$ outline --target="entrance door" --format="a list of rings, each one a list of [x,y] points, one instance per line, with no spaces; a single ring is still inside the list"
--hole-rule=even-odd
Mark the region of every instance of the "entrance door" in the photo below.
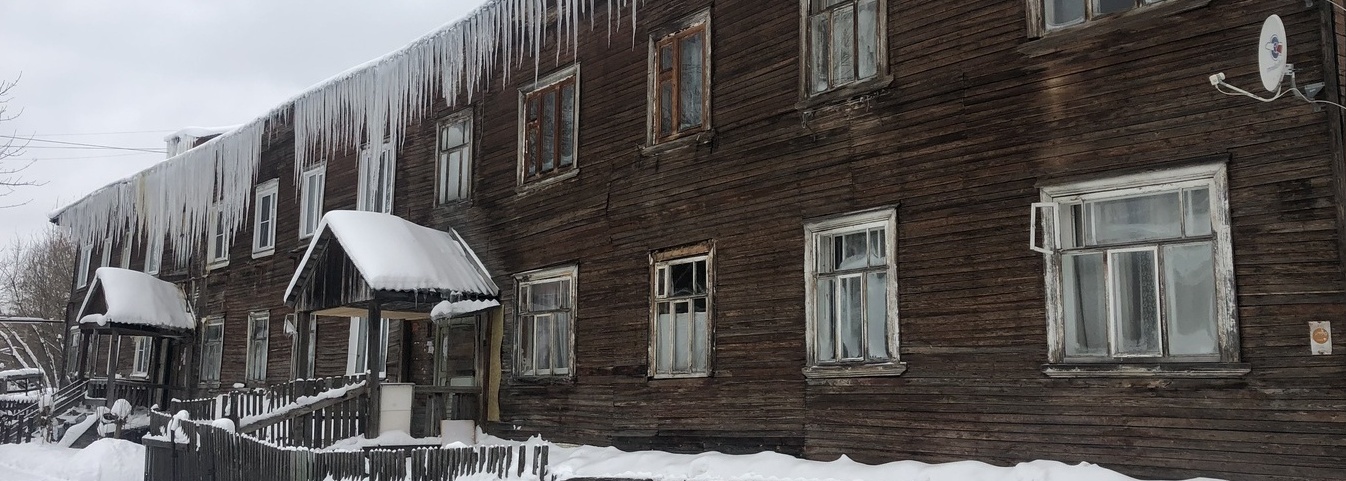
[[[480,326],[484,320],[482,315],[470,315],[437,322],[435,338],[435,383],[437,387],[436,408],[442,419],[479,421],[481,391]]]

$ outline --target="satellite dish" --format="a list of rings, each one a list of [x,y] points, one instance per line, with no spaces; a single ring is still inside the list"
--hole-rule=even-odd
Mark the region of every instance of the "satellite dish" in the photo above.
[[[1258,48],[1258,63],[1259,71],[1264,88],[1270,92],[1278,92],[1283,78],[1287,70],[1288,46],[1283,22],[1278,15],[1273,14],[1265,20],[1261,32]]]

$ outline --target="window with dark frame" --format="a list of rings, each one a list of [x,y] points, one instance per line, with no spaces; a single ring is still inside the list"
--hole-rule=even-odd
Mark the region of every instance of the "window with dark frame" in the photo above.
[[[528,182],[561,174],[574,170],[576,162],[576,138],[578,118],[577,99],[577,75],[572,71],[559,80],[528,92],[524,93],[523,140],[523,181]]]
[[[1029,0],[1035,2],[1042,1],[1043,15],[1047,29],[1061,28],[1081,24],[1101,17],[1124,12],[1145,6],[1160,3],[1165,0]]]
[[[880,29],[883,0],[803,0],[806,5],[805,29],[806,33],[807,90],[810,95],[822,93],[862,81],[878,77],[886,60],[882,58],[884,36]]]
[[[437,197],[440,204],[469,198],[472,176],[472,118],[470,109],[450,116],[440,123],[438,133]]]
[[[654,271],[651,367],[653,377],[696,377],[709,375],[711,367],[711,343],[712,329],[710,317],[711,307],[710,255],[696,255],[688,257],[654,261]]]
[[[693,25],[659,39],[655,44],[652,62],[655,112],[652,131],[655,143],[674,139],[686,134],[704,131],[709,125],[709,72],[706,67],[709,63],[709,51],[707,23],[704,19]]]
[[[249,313],[249,329],[245,368],[247,380],[260,382],[266,380],[269,334],[269,313],[265,311]]]
[[[222,316],[213,316],[207,318],[203,321],[202,338],[201,370],[200,377],[201,382],[218,382],[220,378],[220,368],[221,364],[224,328],[224,320]]]

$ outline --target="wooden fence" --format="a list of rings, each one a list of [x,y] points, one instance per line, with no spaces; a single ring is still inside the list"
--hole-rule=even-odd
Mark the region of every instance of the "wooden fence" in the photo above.
[[[469,476],[492,475],[498,478],[520,478],[550,481],[555,479],[547,472],[548,450],[547,446],[484,446],[461,448],[426,447],[353,451],[316,451],[305,448],[281,447],[210,425],[189,421],[176,422],[170,430],[171,417],[154,411],[151,415],[151,437],[145,438],[146,454],[146,481],[198,480],[203,481],[320,481],[325,479],[383,481],[457,480]]]
[[[290,446],[327,446],[339,440],[363,434],[368,422],[369,389],[365,388],[350,388],[366,380],[363,375],[292,381],[266,388],[229,392],[216,397],[190,400],[171,400],[168,412],[187,411],[193,419],[213,419],[220,413],[236,422],[238,431],[268,442]],[[347,389],[346,395],[301,405],[301,398],[317,396],[343,387]],[[288,411],[283,414],[266,417],[283,409]]]

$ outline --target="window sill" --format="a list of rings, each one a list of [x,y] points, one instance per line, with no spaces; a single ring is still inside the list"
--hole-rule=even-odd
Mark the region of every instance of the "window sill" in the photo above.
[[[539,180],[527,181],[525,180],[523,184],[516,187],[516,194],[523,195],[533,192],[545,189],[554,185],[562,183],[564,181],[577,177],[580,170],[579,167],[574,167],[568,172]]]
[[[680,137],[638,147],[640,155],[644,157],[653,157],[672,152],[684,150],[695,150],[703,145],[708,145],[712,143],[715,137],[715,131],[713,128],[687,133]]]
[[[691,379],[705,379],[711,377],[709,373],[695,373],[693,374],[657,374],[649,376],[650,381],[663,381],[684,379],[682,380]]]
[[[229,259],[223,260],[218,260],[210,262],[206,266],[206,270],[209,271],[220,269],[229,266]]]
[[[806,367],[802,371],[806,379],[815,380],[866,377],[894,377],[902,375],[907,369],[907,362],[889,362],[880,364],[830,365],[823,365]]]
[[[1016,51],[1031,58],[1061,51],[1074,50],[1087,50],[1095,47],[1091,40],[1112,33],[1153,27],[1156,17],[1164,17],[1173,16],[1208,6],[1212,0],[1170,0],[1151,6],[1143,7],[1075,25],[1055,28],[1040,27],[1032,36],[1040,37],[1018,47]]]
[[[1243,376],[1251,372],[1251,365],[1247,363],[1174,363],[1152,364],[1114,363],[1060,363],[1043,365],[1042,370],[1045,375],[1052,378],[1112,378],[1135,377],[1168,378],[1234,378]]]
[[[268,249],[259,251],[254,251],[251,255],[252,259],[258,259],[271,256],[275,253],[275,248],[273,247]]]
[[[575,378],[570,375],[557,375],[555,376],[519,376],[512,378],[511,384],[515,386],[522,387],[532,386],[539,387],[551,385],[570,385],[575,383]]]
[[[859,82],[832,90],[810,95],[796,103],[796,109],[802,111],[814,110],[847,102],[857,97],[863,96],[890,87],[895,78],[891,75],[882,75],[871,79]]]

